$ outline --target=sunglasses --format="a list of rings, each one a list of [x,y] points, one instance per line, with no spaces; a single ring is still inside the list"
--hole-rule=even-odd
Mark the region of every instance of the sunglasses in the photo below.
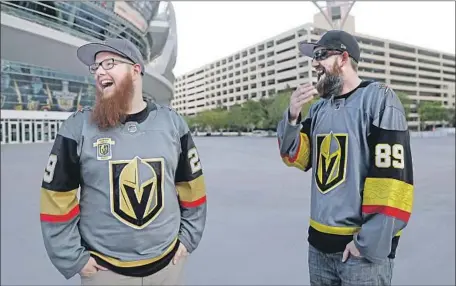
[[[334,55],[339,55],[343,54],[344,51],[336,50],[320,49],[322,50],[318,50],[313,53],[313,59],[317,61],[322,61]]]
[[[99,63],[94,63],[89,66],[89,70],[91,74],[94,74],[98,69],[101,65],[104,70],[109,70],[113,68],[116,64],[117,63],[123,63],[127,64],[134,65],[134,63],[128,61],[124,61],[119,59],[110,58],[105,60],[104,60]]]

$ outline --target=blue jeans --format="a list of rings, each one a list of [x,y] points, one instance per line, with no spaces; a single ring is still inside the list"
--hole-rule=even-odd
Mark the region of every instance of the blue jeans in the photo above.
[[[371,286],[391,285],[392,275],[394,265],[393,263],[393,259],[388,258],[380,264],[374,264],[364,258],[351,256],[343,263],[342,260],[342,256],[343,252],[333,253],[327,254],[322,252],[311,246],[309,246],[308,261],[309,266],[310,284],[313,285],[331,285],[354,286],[360,285],[367,286],[373,285]]]

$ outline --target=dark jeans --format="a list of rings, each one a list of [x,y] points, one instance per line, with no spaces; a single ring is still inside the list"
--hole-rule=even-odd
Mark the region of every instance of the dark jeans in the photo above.
[[[393,259],[388,258],[380,264],[374,264],[364,258],[350,256],[343,264],[342,259],[342,252],[326,254],[309,245],[308,263],[309,265],[310,285],[323,285],[366,286],[364,285],[371,286],[391,285],[392,275],[394,265],[393,263]]]

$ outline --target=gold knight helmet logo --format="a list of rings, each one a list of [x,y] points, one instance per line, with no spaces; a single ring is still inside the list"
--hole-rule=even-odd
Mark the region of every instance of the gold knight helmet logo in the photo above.
[[[330,134],[320,134],[316,136],[317,150],[317,160],[315,176],[318,189],[323,193],[327,193],[335,188],[345,181],[347,157],[348,134],[335,134],[331,132]]]
[[[111,211],[120,221],[133,228],[138,229],[143,229],[148,225],[156,218],[163,208],[164,190],[163,182],[164,168],[163,159],[142,159],[136,156],[133,160],[113,161],[110,162],[111,186]]]

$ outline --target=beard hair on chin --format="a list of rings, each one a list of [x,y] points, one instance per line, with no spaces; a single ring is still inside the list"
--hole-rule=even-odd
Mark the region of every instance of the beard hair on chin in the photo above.
[[[332,71],[325,71],[324,79],[317,82],[316,88],[318,92],[322,98],[330,98],[332,95],[337,96],[342,92],[343,86],[342,71],[335,61],[331,70]]]
[[[130,73],[118,84],[116,84],[113,94],[109,97],[103,97],[103,91],[97,86],[96,102],[92,114],[92,121],[101,129],[106,129],[118,126],[125,117],[130,107],[134,92],[133,82]]]

